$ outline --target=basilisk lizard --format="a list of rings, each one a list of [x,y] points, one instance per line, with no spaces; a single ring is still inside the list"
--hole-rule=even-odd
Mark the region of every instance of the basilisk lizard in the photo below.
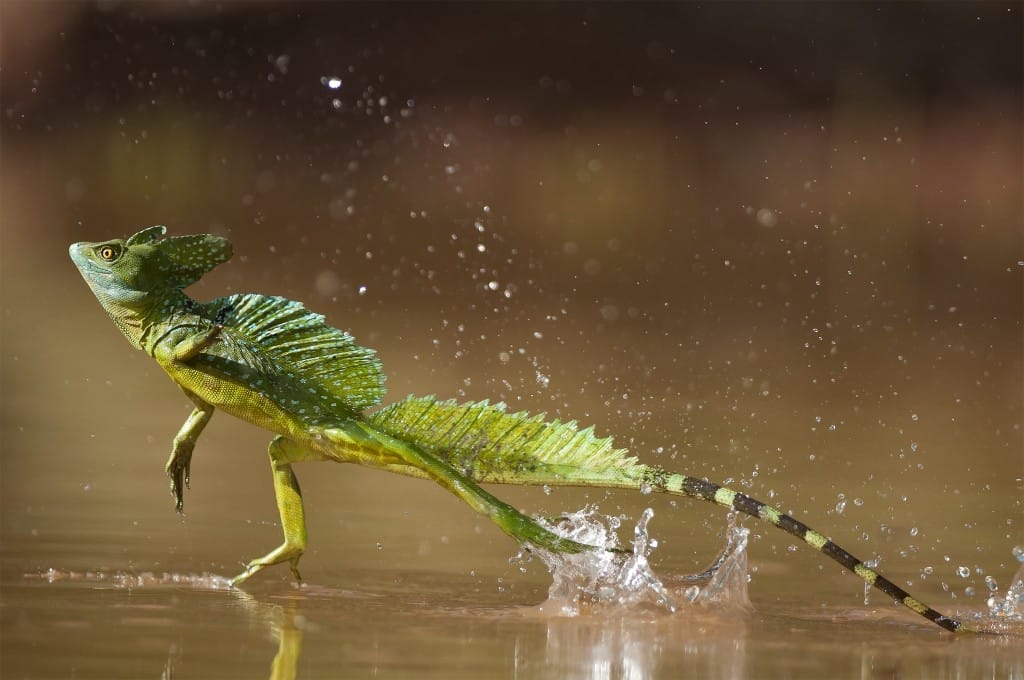
[[[166,227],[153,226],[125,239],[71,245],[70,256],[105,310],[132,345],[153,357],[196,406],[174,439],[166,469],[177,511],[181,512],[194,445],[216,408],[277,434],[268,448],[284,543],[251,563],[231,583],[239,584],[270,565],[287,562],[296,580],[300,578],[297,565],[308,543],[302,498],[292,464],[305,461],[349,462],[435,481],[496,523],[506,533],[524,545],[569,553],[602,549],[560,537],[481,488],[480,483],[589,486],[651,490],[708,501],[767,522],[807,543],[889,596],[948,631],[965,631],[964,623],[933,610],[814,529],[762,502],[711,482],[645,465],[589,428],[579,429],[575,422],[546,421],[543,416],[507,412],[503,403],[439,401],[431,397],[411,397],[375,411],[384,394],[384,377],[374,351],[358,346],[350,335],[325,324],[323,317],[286,298],[241,293],[200,304],[183,291],[233,254],[228,240],[209,234],[165,238]]]

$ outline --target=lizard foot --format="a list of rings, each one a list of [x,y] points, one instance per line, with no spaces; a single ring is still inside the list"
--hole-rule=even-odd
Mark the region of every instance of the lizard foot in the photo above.
[[[300,549],[284,544],[267,555],[249,562],[244,571],[230,580],[228,584],[232,587],[239,585],[267,567],[283,562],[288,561],[291,572],[296,581],[301,582],[302,578],[297,566],[302,553]]]
[[[189,487],[190,479],[190,465],[193,446],[191,442],[175,444],[175,449],[165,466],[165,470],[170,478],[170,491],[175,503],[175,509],[179,514],[183,512],[183,491]]]

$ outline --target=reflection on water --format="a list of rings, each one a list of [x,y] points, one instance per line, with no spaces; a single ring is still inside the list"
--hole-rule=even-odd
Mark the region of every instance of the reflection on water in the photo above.
[[[257,621],[267,628],[271,636],[279,644],[271,666],[269,680],[293,680],[297,675],[297,668],[302,646],[304,618],[300,613],[300,606],[296,599],[286,599],[282,604],[266,601],[260,601],[244,591],[236,588],[232,591],[253,622]]]
[[[620,613],[614,616],[589,615],[582,618],[555,618],[545,621],[546,639],[544,658],[553,676],[597,680],[616,678],[636,679],[654,677],[673,668],[688,671],[693,677],[724,678],[744,677],[747,666],[745,628],[742,619],[732,622],[698,613],[688,616],[687,625],[690,629],[683,641],[679,640],[677,623],[664,615],[641,616]]]
[[[167,678],[219,676],[224,673],[281,680],[344,673],[400,677],[423,671],[426,666],[455,674],[594,679],[644,678],[681,673],[691,677],[730,678],[769,675],[783,670],[795,677],[815,677],[826,672],[869,678],[888,668],[901,668],[909,677],[964,676],[1017,677],[1024,667],[1019,645],[1024,637],[1024,617],[1020,610],[967,614],[971,622],[1003,634],[949,637],[888,611],[880,617],[865,611],[807,610],[782,605],[762,614],[728,598],[746,594],[746,573],[736,555],[744,555],[744,541],[731,543],[701,594],[724,593],[727,604],[709,595],[691,603],[679,596],[692,586],[686,576],[670,575],[658,580],[677,603],[673,608],[652,597],[631,602],[622,597],[570,597],[570,582],[589,588],[594,582],[564,577],[545,603],[532,607],[508,602],[507,594],[486,606],[469,603],[461,577],[449,575],[354,574],[352,586],[293,585],[252,592],[227,588],[227,578],[209,573],[189,574],[43,570],[5,584],[6,603],[34,609],[32,626],[4,619],[4,636],[18,638],[38,654],[62,643],[62,633],[76,630],[87,638],[92,627],[119,640],[108,667],[125,664],[125,654],[154,660],[143,675]],[[9,670],[65,668],[22,660],[4,663]],[[800,647],[803,660],[778,659],[779,644]],[[1019,571],[1005,598],[1018,607],[1023,574]],[[47,591],[59,591],[67,610],[46,607]],[[632,586],[643,592],[657,577],[652,573]],[[99,617],[98,595],[108,606]],[[188,628],[199,634],[182,638]],[[568,595],[576,606],[564,605]]]

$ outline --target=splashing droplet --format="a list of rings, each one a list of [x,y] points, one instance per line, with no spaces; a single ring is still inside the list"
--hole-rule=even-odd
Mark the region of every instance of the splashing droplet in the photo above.
[[[647,558],[659,542],[650,537],[648,526],[655,513],[649,508],[644,511],[634,527],[631,553],[621,551],[615,530],[621,523],[618,518],[601,514],[596,507],[586,506],[581,510],[562,517],[556,525],[540,519],[540,523],[562,536],[582,543],[609,548],[575,554],[555,553],[533,546],[520,552],[512,562],[528,560],[528,555],[537,555],[547,566],[552,575],[549,598],[541,609],[557,611],[559,615],[575,616],[585,609],[648,606],[670,613],[677,612],[679,605],[687,603],[748,606],[747,585],[749,579],[745,551],[749,530],[735,525],[735,513],[730,513],[726,547],[711,568],[700,574],[671,577],[675,587],[669,588],[650,566]]]

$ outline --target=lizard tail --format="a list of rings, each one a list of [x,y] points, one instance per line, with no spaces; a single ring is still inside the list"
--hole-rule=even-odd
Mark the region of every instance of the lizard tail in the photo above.
[[[855,574],[867,583],[930,621],[951,632],[967,632],[968,628],[959,620],[945,615],[915,598],[906,591],[865,564],[848,551],[809,526],[765,503],[747,495],[704,480],[677,474],[668,474],[660,470],[649,468],[649,474],[643,484],[648,484],[655,490],[669,494],[685,496],[713,503],[764,521],[794,536]]]
[[[760,519],[792,535],[823,554],[905,606],[948,631],[963,632],[969,629],[961,622],[931,608],[812,528],[771,506],[739,492],[699,479],[644,465],[624,449],[614,447],[611,439],[596,437],[592,428],[578,429],[575,421],[546,420],[544,414],[508,413],[502,403],[438,401],[432,397],[410,397],[367,416],[367,424],[434,457],[474,482],[489,483],[646,489],[703,500]],[[532,540],[528,535],[517,535],[515,527],[502,527],[519,540]]]

